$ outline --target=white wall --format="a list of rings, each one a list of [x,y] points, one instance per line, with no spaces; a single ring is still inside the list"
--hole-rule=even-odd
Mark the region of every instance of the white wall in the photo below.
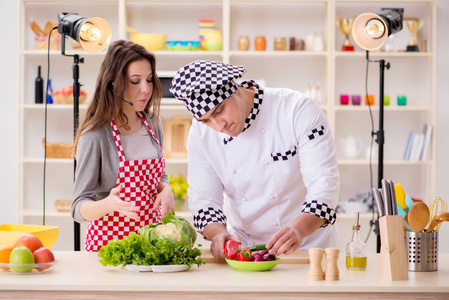
[[[0,28],[2,39],[5,43],[0,49],[0,90],[2,94],[0,98],[1,111],[0,128],[0,224],[17,223],[16,209],[17,191],[17,165],[16,161],[18,124],[17,103],[17,78],[18,48],[17,43],[19,34],[17,29],[19,0],[0,0]],[[447,115],[449,108],[449,91],[448,87],[449,79],[449,59],[447,55],[449,47],[449,35],[446,30],[449,26],[449,0],[438,0],[438,36],[437,59],[437,108],[436,129],[438,137],[436,144],[436,179],[435,194],[449,202],[449,186],[448,182],[449,154],[449,119]],[[449,224],[445,223],[440,229],[440,252],[449,252],[449,240],[444,240],[441,236],[449,236]],[[370,239],[373,239],[375,235],[371,235]]]
[[[18,39],[18,0],[12,1],[0,0],[0,31],[4,44],[0,48],[0,89],[1,93],[0,98],[1,115],[0,120],[0,218],[0,224],[16,223],[17,183],[17,144],[18,124],[17,101],[17,87]]]

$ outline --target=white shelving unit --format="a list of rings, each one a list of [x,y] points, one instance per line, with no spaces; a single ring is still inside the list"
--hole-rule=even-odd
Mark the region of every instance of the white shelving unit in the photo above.
[[[324,100],[320,105],[329,119],[336,142],[342,182],[340,200],[344,201],[369,188],[369,161],[364,154],[371,141],[371,125],[367,106],[339,105],[339,94],[364,94],[365,68],[365,53],[355,45],[356,52],[340,52],[344,37],[336,25],[337,16],[343,18],[355,17],[364,12],[379,12],[381,7],[405,7],[404,18],[420,18],[426,26],[420,31],[420,38],[427,41],[427,50],[420,52],[370,52],[370,59],[384,59],[392,65],[385,75],[385,94],[390,96],[390,105],[385,107],[385,130],[386,136],[384,168],[384,177],[401,183],[407,193],[428,203],[434,198],[434,141],[429,161],[402,161],[409,131],[420,132],[425,123],[435,125],[435,89],[436,5],[434,0],[371,1],[367,0],[294,0],[272,1],[238,0],[169,1],[153,0],[95,0],[91,1],[33,0],[20,0],[19,17],[20,39],[19,51],[19,113],[19,150],[17,161],[19,166],[18,217],[20,223],[42,223],[42,204],[44,113],[44,104],[34,104],[34,82],[38,65],[42,65],[42,77],[46,80],[47,66],[47,52],[34,50],[34,35],[27,23],[34,20],[42,27],[49,20],[56,24],[58,11],[75,12],[87,17],[102,16],[112,25],[112,40],[128,38],[127,25],[141,32],[155,32],[167,34],[168,40],[198,40],[198,19],[215,19],[215,28],[221,30],[223,37],[223,51],[156,51],[158,70],[176,70],[185,64],[197,59],[218,60],[233,64],[244,65],[248,72],[243,79],[263,80],[270,87],[286,87],[305,92],[308,85],[320,86]],[[73,176],[73,161],[69,159],[47,159],[46,198],[46,224],[60,226],[65,238],[58,239],[57,249],[72,250],[73,222],[69,213],[56,212],[54,205],[55,199],[71,199]],[[72,105],[48,104],[48,142],[71,142],[73,138]],[[273,51],[273,37],[292,37],[304,39],[310,32],[323,36],[324,51]],[[63,56],[57,51],[50,51],[52,90],[60,90],[62,86],[72,84],[72,58]],[[80,52],[85,61],[80,67],[80,81],[87,92],[89,102],[94,91],[97,73],[105,53]],[[369,64],[368,92],[375,95],[375,105],[371,108],[376,130],[378,117],[378,89],[379,84],[378,65]],[[349,135],[363,142],[363,151],[355,158],[344,157],[344,141]],[[167,173],[187,173],[187,161],[184,159],[167,159]],[[162,117],[168,119],[177,114],[188,114],[187,110],[181,105],[162,105]],[[405,26],[395,38],[396,46],[404,49],[410,35]],[[249,36],[251,43],[250,51],[238,51],[237,42],[240,35]],[[254,51],[254,38],[263,34],[267,40],[267,51]],[[407,94],[409,103],[404,108],[394,104],[397,94]],[[373,158],[373,184],[377,185],[377,159]],[[73,54],[68,40],[66,53]],[[85,104],[80,107],[81,116],[87,109]],[[369,213],[362,218],[370,218]]]

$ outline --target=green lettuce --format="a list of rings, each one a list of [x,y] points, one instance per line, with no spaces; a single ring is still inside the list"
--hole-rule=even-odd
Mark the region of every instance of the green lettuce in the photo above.
[[[182,217],[175,216],[173,211],[170,211],[168,215],[162,218],[162,222],[145,226],[139,229],[139,235],[133,232],[121,240],[110,240],[107,245],[103,246],[98,253],[100,259],[100,263],[105,266],[109,265],[125,267],[127,264],[140,265],[173,265],[186,264],[191,268],[193,264],[200,265],[205,263],[201,258],[201,249],[192,247],[197,237],[196,232],[190,224]]]

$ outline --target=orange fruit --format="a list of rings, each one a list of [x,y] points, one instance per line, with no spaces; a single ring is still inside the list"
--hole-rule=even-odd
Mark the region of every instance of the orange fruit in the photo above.
[[[39,238],[32,234],[31,234],[26,233],[21,235],[17,238],[13,244],[13,248],[19,247],[22,246],[27,247],[32,253],[36,250],[41,247],[43,247],[43,244]]]
[[[0,263],[9,263],[9,258],[11,253],[13,249],[14,248],[8,245],[2,245],[4,246],[0,246]]]

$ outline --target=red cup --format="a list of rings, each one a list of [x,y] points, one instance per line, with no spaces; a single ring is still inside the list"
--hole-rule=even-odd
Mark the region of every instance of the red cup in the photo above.
[[[345,94],[341,94],[340,97],[340,101],[341,105],[348,105],[349,101],[349,95]]]

